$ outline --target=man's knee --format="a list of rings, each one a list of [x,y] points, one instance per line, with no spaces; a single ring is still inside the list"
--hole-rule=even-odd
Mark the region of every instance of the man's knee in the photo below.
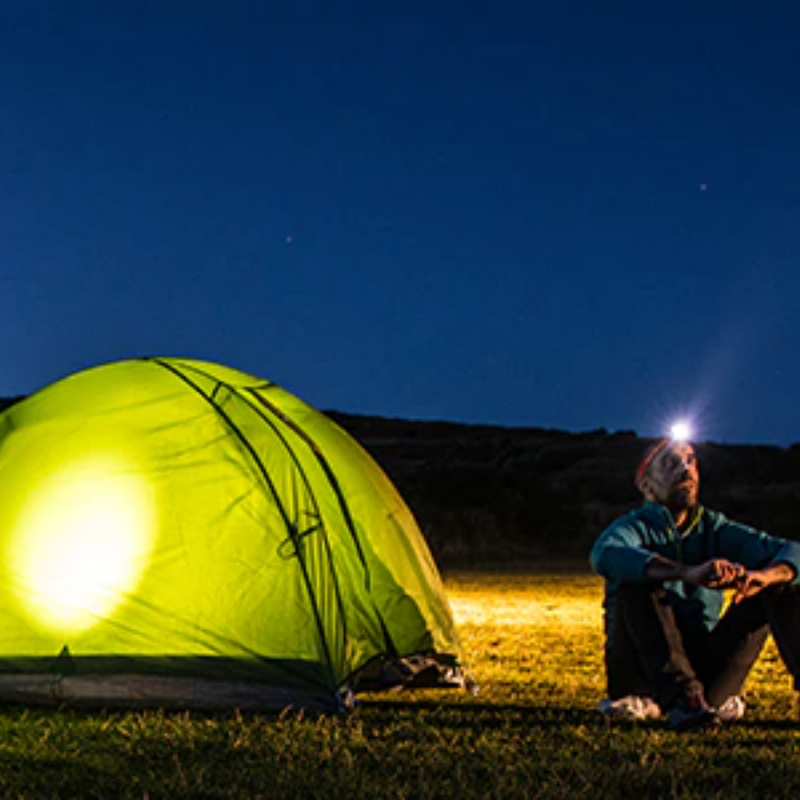
[[[677,624],[670,594],[661,584],[651,582],[640,584],[623,584],[618,588],[617,606],[620,622],[628,629],[650,630],[655,628],[673,631],[677,631]]]
[[[767,613],[767,619],[774,635],[795,638],[800,637],[800,587],[783,585],[768,588],[761,593]]]
[[[640,613],[644,610],[667,604],[667,592],[661,584],[655,583],[626,583],[619,586],[617,592],[617,606],[627,611]]]
[[[757,597],[763,597],[768,606],[772,606],[777,605],[788,608],[800,605],[800,586],[785,584],[769,586],[757,595]]]
[[[617,592],[619,598],[632,599],[640,599],[646,597],[658,597],[665,596],[666,592],[662,584],[655,582],[647,582],[645,583],[623,583],[619,585]]]

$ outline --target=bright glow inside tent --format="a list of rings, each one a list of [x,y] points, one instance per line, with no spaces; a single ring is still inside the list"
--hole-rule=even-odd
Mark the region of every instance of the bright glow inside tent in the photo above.
[[[138,583],[152,545],[155,514],[152,492],[147,481],[128,470],[119,462],[97,459],[67,466],[44,479],[36,491],[32,492],[18,519],[8,556],[16,594],[26,613],[40,625],[62,632],[81,632],[112,613],[114,609]]]

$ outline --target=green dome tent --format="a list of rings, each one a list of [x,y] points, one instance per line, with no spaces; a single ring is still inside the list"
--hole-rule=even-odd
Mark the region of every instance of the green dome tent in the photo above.
[[[272,383],[217,365],[180,358],[133,359],[94,368],[55,382],[0,414],[0,701],[163,707],[273,709],[288,707],[331,710],[345,706],[355,690],[416,683],[463,685],[455,626],[433,561],[411,514],[390,482],[360,446],[326,417]]]

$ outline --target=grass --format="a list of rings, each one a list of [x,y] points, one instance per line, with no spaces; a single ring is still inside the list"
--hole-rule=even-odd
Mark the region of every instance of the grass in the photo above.
[[[548,574],[453,574],[446,581],[466,653],[481,690],[476,697],[462,692],[427,692],[367,696],[348,718],[147,712],[131,713],[87,713],[9,708],[0,713],[0,792],[5,797],[200,798],[425,798],[646,797],[715,798],[788,797],[800,791],[800,726],[789,680],[770,642],[746,685],[747,719],[716,734],[675,735],[658,723],[608,725],[593,709],[603,692],[600,623],[600,583],[590,576],[562,573]]]

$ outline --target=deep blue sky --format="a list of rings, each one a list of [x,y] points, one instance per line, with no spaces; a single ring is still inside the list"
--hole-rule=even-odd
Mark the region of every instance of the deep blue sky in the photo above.
[[[798,363],[800,284],[800,6],[793,2],[650,3],[404,0],[400,2],[169,2],[27,2],[0,11],[0,333],[3,343],[0,396],[27,393],[74,370],[133,355],[186,355],[218,361],[270,378],[320,408],[415,418],[658,434],[669,416],[686,409],[700,416],[700,439],[787,444],[800,440],[800,371]]]

